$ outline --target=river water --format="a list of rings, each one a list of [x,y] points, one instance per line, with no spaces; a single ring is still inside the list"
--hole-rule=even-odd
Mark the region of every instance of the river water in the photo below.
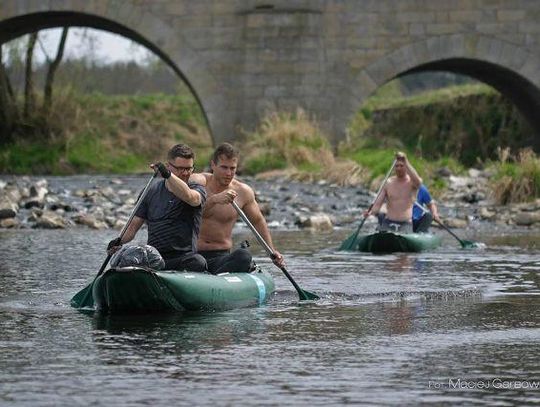
[[[300,286],[323,297],[317,302],[300,302],[290,282],[268,260],[246,228],[239,226],[235,232],[235,241],[250,239],[257,262],[274,273],[277,292],[266,306],[215,313],[137,316],[87,315],[70,308],[68,300],[94,277],[105,257],[104,246],[117,232],[76,228],[65,230],[0,230],[0,406],[147,405],[391,405],[448,404],[475,405],[538,405],[540,401],[540,233],[529,231],[510,231],[496,236],[485,231],[475,234],[458,231],[465,238],[486,242],[486,249],[463,250],[456,241],[442,230],[443,246],[435,251],[419,254],[376,255],[338,252],[334,250],[352,230],[344,229],[325,234],[291,230],[273,232],[274,240],[287,259],[287,267]]]

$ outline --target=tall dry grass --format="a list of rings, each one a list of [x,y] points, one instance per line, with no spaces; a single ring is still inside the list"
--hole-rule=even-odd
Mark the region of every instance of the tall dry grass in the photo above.
[[[317,124],[316,120],[311,119],[303,110],[299,109],[294,112],[275,112],[266,116],[256,130],[250,134],[245,134],[245,143],[243,149],[244,160],[243,171],[249,174],[259,174],[264,172],[281,170],[280,174],[285,175],[291,178],[306,181],[311,181],[323,179],[340,185],[361,183],[365,181],[366,171],[350,160],[337,160],[332,151],[328,138]]]
[[[518,203],[527,202],[540,197],[540,157],[537,156],[532,149],[528,148],[520,150],[516,155],[512,155],[509,148],[498,150],[499,161],[494,164],[495,175],[491,184],[492,191],[495,201],[499,204],[503,205],[511,203]]]

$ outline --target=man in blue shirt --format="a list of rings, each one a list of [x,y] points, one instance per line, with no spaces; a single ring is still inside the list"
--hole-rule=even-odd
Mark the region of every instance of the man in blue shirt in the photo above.
[[[184,144],[177,144],[170,149],[167,156],[167,164],[158,163],[151,165],[160,172],[162,179],[153,182],[121,240],[117,238],[110,242],[108,248],[109,253],[116,251],[122,245],[132,240],[142,225],[146,222],[148,226],[148,244],[156,248],[165,261],[165,269],[174,270],[207,271],[207,262],[197,251],[197,243],[202,217],[202,212],[206,198],[206,189],[201,185],[188,180],[194,169],[194,152],[190,147]]]
[[[417,195],[417,203],[424,207],[424,204],[430,211],[423,210],[415,203],[413,206],[413,213],[412,217],[413,225],[413,233],[427,233],[431,224],[433,219],[441,223],[438,213],[438,210],[436,205],[432,199],[426,187],[422,184],[419,189]]]

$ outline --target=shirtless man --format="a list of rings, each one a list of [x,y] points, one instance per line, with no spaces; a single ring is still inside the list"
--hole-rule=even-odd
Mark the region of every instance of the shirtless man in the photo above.
[[[372,214],[378,214],[384,202],[386,201],[387,211],[386,215],[382,220],[379,230],[384,231],[388,230],[397,231],[404,233],[412,233],[412,226],[411,222],[413,205],[416,199],[418,189],[422,183],[422,180],[407,159],[406,155],[402,152],[398,152],[395,157],[396,161],[394,166],[395,176],[390,177],[370,210],[365,211],[363,215],[366,217]]]
[[[215,151],[211,160],[212,173],[193,174],[190,180],[206,186],[207,198],[203,213],[203,218],[197,245],[198,251],[207,261],[208,270],[214,274],[229,272],[250,272],[252,263],[252,256],[247,249],[241,248],[231,251],[233,245],[232,236],[232,230],[239,215],[231,204],[234,200],[245,213],[252,224],[273,250],[276,256],[273,260],[278,267],[284,266],[283,256],[274,248],[266,222],[255,199],[254,191],[250,186],[235,179],[235,175],[238,164],[238,152],[230,143],[222,143]]]

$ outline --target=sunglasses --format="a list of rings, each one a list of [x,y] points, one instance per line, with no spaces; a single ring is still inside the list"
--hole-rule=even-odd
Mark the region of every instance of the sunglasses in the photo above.
[[[178,171],[185,172],[191,172],[193,171],[195,167],[193,166],[190,167],[176,166],[173,164],[169,162],[166,163],[173,168]]]

